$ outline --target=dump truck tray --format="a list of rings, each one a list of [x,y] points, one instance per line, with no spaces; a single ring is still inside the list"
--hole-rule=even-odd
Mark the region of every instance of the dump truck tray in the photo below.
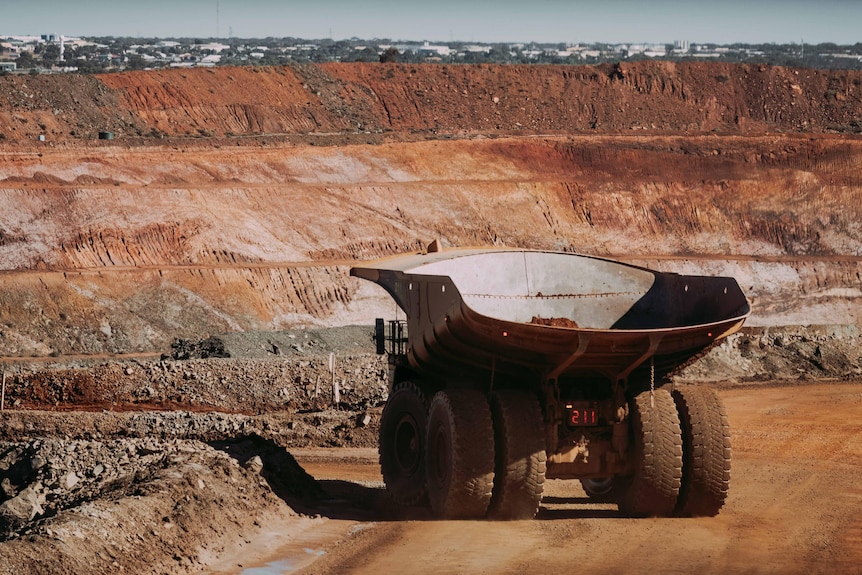
[[[382,285],[406,314],[409,340],[405,355],[413,368],[423,374],[471,378],[480,377],[541,380],[571,377],[619,380],[648,364],[653,377],[664,378],[717,341],[737,331],[750,313],[749,304],[734,278],[679,275],[652,270],[597,257],[558,252],[487,248],[450,250],[385,258],[353,267],[350,274]]]

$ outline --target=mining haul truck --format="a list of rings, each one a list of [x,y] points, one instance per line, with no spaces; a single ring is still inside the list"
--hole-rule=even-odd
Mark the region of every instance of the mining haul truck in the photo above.
[[[751,307],[734,278],[692,276],[664,273],[596,257],[556,252],[490,248],[434,250],[431,246],[427,252],[391,257],[352,267],[351,275],[380,284],[391,296],[407,318],[376,322],[377,352],[389,354],[390,392],[380,421],[379,454],[382,475],[391,498],[400,505],[429,505],[437,517],[454,518],[526,519],[536,516],[547,478],[577,479],[591,500],[616,504],[625,516],[715,516],[726,501],[729,486],[731,458],[729,425],[725,409],[715,391],[696,386],[675,386],[669,377],[723,338],[740,329]]]

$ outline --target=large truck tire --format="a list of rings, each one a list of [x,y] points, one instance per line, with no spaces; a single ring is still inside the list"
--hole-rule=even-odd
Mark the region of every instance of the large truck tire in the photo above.
[[[673,395],[678,411],[682,430],[683,448],[683,468],[682,483],[676,509],[677,515],[686,517],[715,516],[724,505],[729,489],[731,470],[731,452],[730,429],[726,410],[715,389],[688,387],[674,390]]]
[[[619,504],[620,510],[625,514],[633,516],[669,516],[673,514],[678,498],[682,474],[682,440],[679,419],[676,406],[670,393],[662,388],[653,392],[645,391],[634,397],[630,404],[631,427],[633,438],[633,455],[635,459],[635,471]]]
[[[596,503],[618,503],[625,491],[626,484],[618,478],[614,477],[608,477],[606,478],[589,478],[580,480],[583,489],[590,500]]]
[[[420,504],[426,501],[425,443],[427,424],[427,401],[423,392],[412,382],[402,382],[392,391],[382,413],[379,432],[379,459],[382,475],[388,492],[395,503],[406,506]]]
[[[544,486],[547,463],[544,442],[544,425],[542,413],[538,400],[533,394],[509,390],[503,390],[490,394],[490,405],[494,429],[495,463],[494,486],[488,513],[489,518],[503,520],[532,519],[538,511]]]
[[[491,499],[494,479],[494,442],[492,421],[488,402],[480,391],[459,389],[439,391],[432,399],[428,417],[426,468],[428,496],[431,508],[439,517],[453,519],[472,519],[485,517]]]

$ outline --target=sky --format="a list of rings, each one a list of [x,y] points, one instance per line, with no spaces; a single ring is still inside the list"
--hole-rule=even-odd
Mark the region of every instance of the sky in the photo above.
[[[0,35],[130,36],[135,37],[247,38],[288,37],[337,40],[351,38],[444,42],[643,43],[671,43],[679,39],[695,43],[807,43],[855,44],[862,41],[862,0],[437,0],[0,0]]]

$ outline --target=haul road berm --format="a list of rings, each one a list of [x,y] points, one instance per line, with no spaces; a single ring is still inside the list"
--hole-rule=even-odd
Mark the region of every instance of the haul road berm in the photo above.
[[[724,407],[714,390],[693,386],[672,388],[670,376],[718,341],[740,329],[751,307],[734,278],[689,276],[654,271],[601,258],[568,253],[493,248],[441,250],[436,241],[425,252],[391,257],[355,266],[350,273],[383,286],[407,318],[376,322],[377,349],[389,355],[390,395],[381,417],[379,450],[382,475],[392,500],[403,505],[429,504],[436,516],[451,518],[525,519],[537,514],[546,478],[579,479],[591,500],[617,503],[622,513],[633,516],[698,516],[718,514],[729,489],[731,457],[729,425]]]

